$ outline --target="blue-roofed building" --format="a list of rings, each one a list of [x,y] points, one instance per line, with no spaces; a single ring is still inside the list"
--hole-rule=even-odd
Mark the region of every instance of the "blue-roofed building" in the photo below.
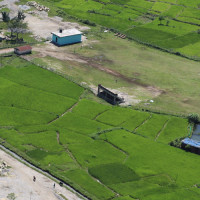
[[[182,146],[181,144],[182,148],[186,149],[187,145],[189,148],[188,150],[194,153],[200,154],[200,141],[198,140],[197,140],[190,138],[184,138],[186,139],[182,140]]]
[[[71,44],[78,43],[82,42],[82,34],[79,30],[75,29],[69,29],[65,30],[59,29],[59,31],[58,32],[54,32],[50,33],[52,34],[52,42],[57,45],[60,46],[68,45]]]

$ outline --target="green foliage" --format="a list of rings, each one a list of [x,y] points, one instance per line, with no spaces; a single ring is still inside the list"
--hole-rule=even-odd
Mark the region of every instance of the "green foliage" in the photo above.
[[[10,21],[9,12],[3,11],[0,13],[2,14],[2,18],[3,22],[9,22]]]
[[[10,200],[15,200],[17,198],[15,194],[13,193],[11,193],[7,195],[7,198]]]
[[[131,169],[125,165],[118,163],[110,163],[112,164],[100,165],[96,166],[92,168],[89,168],[89,173],[93,176],[98,179],[105,184],[108,185],[127,182],[140,180],[139,179],[139,176]]]
[[[197,113],[193,113],[189,115],[188,118],[189,123],[195,123],[196,124],[200,122],[200,118],[198,114]]]
[[[160,24],[161,25],[163,20],[165,19],[164,16],[160,16],[159,18]]]

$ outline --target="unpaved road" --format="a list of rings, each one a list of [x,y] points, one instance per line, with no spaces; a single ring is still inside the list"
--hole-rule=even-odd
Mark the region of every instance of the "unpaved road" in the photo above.
[[[60,187],[57,183],[54,190],[53,185],[55,182],[43,175],[28,167],[0,149],[0,159],[1,159],[7,163],[11,168],[8,176],[4,177],[0,177],[0,200],[6,198],[8,194],[13,193],[17,196],[16,200],[30,200],[28,199],[35,200],[62,200],[62,198],[58,195],[60,194],[64,195],[67,199],[72,200],[80,200],[80,198],[70,191],[69,191],[63,187]],[[37,177],[36,178],[36,182],[33,182],[33,176]]]
[[[14,48],[8,48],[6,49],[0,49],[0,54],[2,54],[13,53],[14,52]]]

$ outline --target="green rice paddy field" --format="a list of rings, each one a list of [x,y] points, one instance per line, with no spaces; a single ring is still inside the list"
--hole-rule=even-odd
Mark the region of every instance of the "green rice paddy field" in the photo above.
[[[122,33],[135,40],[163,48],[163,49],[167,49],[172,52],[178,52],[186,55],[190,57],[200,57],[200,53],[199,49],[200,45],[200,34],[198,34],[200,23],[200,0],[193,0],[189,1],[185,0],[148,0],[84,0],[55,0],[39,0],[37,1],[48,6],[51,8],[50,15],[60,15],[63,17],[72,16],[83,21],[88,20],[93,23],[112,29],[115,31]],[[159,17],[164,16],[164,20],[160,22]],[[26,2],[28,0],[22,0],[22,2]]]
[[[135,199],[146,200],[158,200],[162,199],[177,200],[199,199],[200,195],[199,183],[200,163],[199,156],[167,145],[169,142],[181,137],[187,136],[188,132],[187,128],[188,124],[187,119],[166,115],[160,115],[152,113],[138,111],[128,108],[117,107],[82,98],[87,90],[54,73],[31,64],[16,57],[12,66],[8,64],[0,69],[0,140],[3,144],[34,164],[58,177],[91,199],[100,199],[131,200]]]

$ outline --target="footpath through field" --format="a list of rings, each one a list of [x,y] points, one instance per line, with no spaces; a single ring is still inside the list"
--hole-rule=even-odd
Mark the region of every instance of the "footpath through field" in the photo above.
[[[55,184],[55,188],[54,189],[54,184],[55,182],[50,179],[42,174],[39,173],[20,162],[2,150],[0,148],[0,159],[1,159],[8,164],[11,168],[9,173],[8,176],[0,177],[0,199],[5,198],[6,198],[8,194],[13,193],[17,196],[17,199],[24,200],[30,199],[35,200],[42,200],[46,199],[51,200],[60,200],[64,199],[58,194],[61,194],[67,198],[69,200],[79,200],[80,198],[75,195],[75,194],[63,187],[61,187],[57,184]],[[37,177],[35,182],[33,182],[33,176]]]

